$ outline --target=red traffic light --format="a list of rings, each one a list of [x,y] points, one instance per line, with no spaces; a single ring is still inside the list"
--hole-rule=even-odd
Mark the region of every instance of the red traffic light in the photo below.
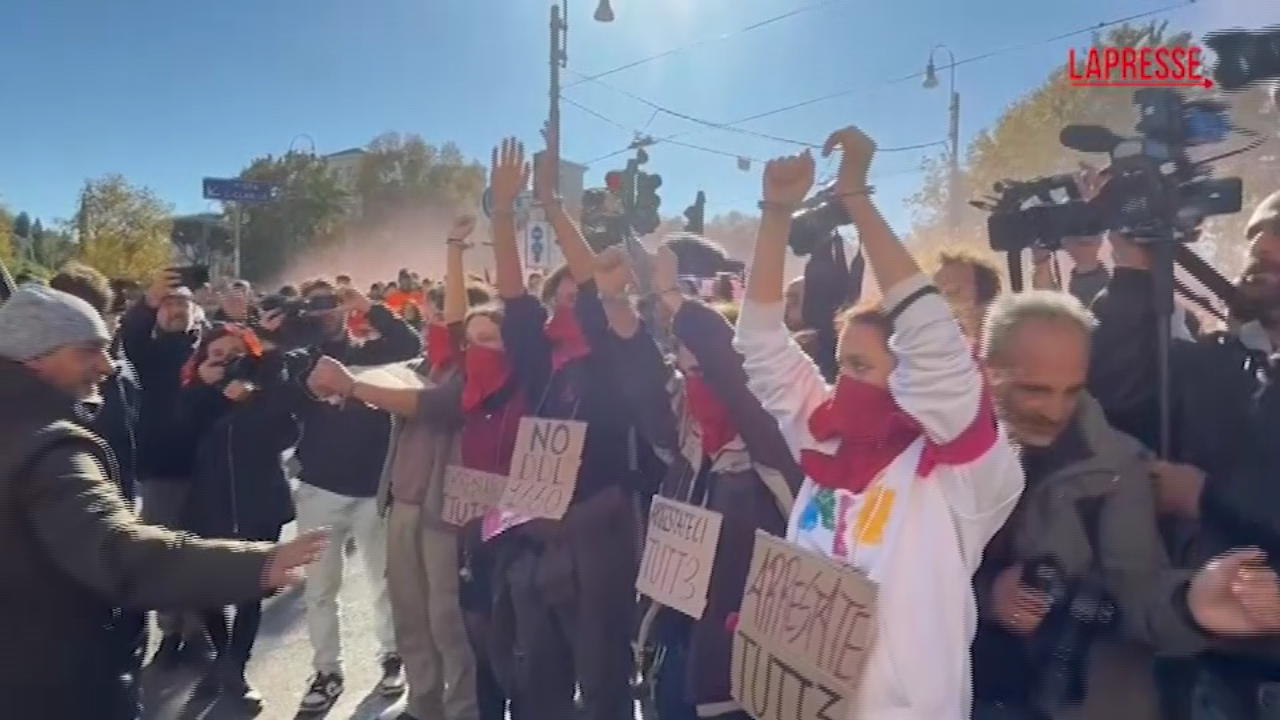
[[[605,184],[607,189],[612,192],[616,193],[621,191],[623,186],[623,173],[619,171],[609,171],[605,177]]]

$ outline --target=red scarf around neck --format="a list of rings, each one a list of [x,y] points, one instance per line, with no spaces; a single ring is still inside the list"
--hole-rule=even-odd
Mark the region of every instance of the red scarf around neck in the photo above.
[[[701,374],[691,372],[686,379],[686,397],[690,414],[699,427],[703,452],[708,456],[713,457],[718,453],[739,434],[733,419],[725,405],[707,384]]]
[[[809,420],[809,430],[817,441],[840,440],[835,456],[811,449],[801,450],[800,464],[807,476],[823,487],[860,493],[922,433],[919,424],[899,408],[889,390],[843,375],[837,381],[833,394],[814,411]]]
[[[573,304],[557,305],[553,311],[545,326],[544,331],[552,346],[552,370],[557,371],[570,362],[589,354],[590,348],[576,317]]]
[[[498,349],[482,346],[474,345],[465,349],[463,357],[465,381],[461,405],[464,412],[471,412],[505,385],[510,375],[510,369],[506,353]]]

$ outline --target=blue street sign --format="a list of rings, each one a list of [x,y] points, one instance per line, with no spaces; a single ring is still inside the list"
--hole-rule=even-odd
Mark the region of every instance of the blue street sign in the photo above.
[[[275,192],[275,187],[270,183],[236,179],[204,178],[202,183],[203,197],[208,200],[217,200],[226,202],[259,203],[268,202],[273,199]]]

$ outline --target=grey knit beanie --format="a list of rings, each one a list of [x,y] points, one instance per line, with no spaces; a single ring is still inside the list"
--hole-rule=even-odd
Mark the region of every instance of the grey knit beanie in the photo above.
[[[68,345],[92,342],[109,342],[111,337],[101,315],[87,302],[73,295],[41,285],[32,283],[20,286],[0,308],[0,357],[21,362],[40,357]]]

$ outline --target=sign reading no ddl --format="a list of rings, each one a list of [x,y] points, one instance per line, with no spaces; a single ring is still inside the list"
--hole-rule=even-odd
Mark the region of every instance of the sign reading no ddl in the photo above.
[[[526,417],[520,421],[509,475],[497,508],[502,513],[557,520],[563,517],[573,497],[585,439],[587,424],[582,421]]]

